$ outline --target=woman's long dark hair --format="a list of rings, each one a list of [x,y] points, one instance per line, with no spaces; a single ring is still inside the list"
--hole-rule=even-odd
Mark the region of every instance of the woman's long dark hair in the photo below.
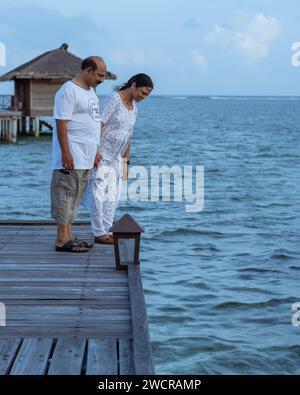
[[[122,91],[126,89],[131,87],[133,83],[135,83],[137,88],[142,87],[149,87],[153,89],[154,86],[152,81],[150,77],[146,74],[142,73],[140,73],[133,76],[125,83],[120,86],[116,87],[115,91]]]

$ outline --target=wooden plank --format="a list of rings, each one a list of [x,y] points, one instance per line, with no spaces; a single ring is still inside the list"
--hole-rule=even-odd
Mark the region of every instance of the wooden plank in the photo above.
[[[94,261],[100,261],[104,260],[113,259],[113,254],[109,251],[105,251],[101,250],[97,251],[97,248],[93,247],[89,252],[85,253],[75,253],[71,254],[66,252],[56,252],[52,246],[48,246],[45,244],[43,244],[43,255],[40,249],[31,250],[34,254],[34,256],[40,254],[40,260],[50,259],[50,263],[54,259],[58,260],[61,263],[86,262],[90,259]],[[5,245],[11,248],[6,250],[5,250],[1,256],[1,262],[5,263],[5,260],[11,257],[20,259],[22,253],[25,249],[25,246],[22,250],[23,244],[12,243]],[[27,249],[27,254],[23,254],[23,258],[30,258],[32,254],[29,254],[30,250],[31,249]],[[33,264],[36,261],[32,261]],[[113,263],[114,260],[110,262]]]
[[[40,338],[78,338],[109,339],[114,339],[122,337],[125,338],[132,338],[132,329],[131,325],[119,327],[109,323],[105,326],[97,328],[91,326],[87,327],[66,328],[65,326],[47,327],[35,327],[29,326],[5,328],[0,328],[0,339],[8,338],[19,338],[23,337]]]
[[[126,321],[121,322],[119,321],[100,322],[96,321],[87,321],[76,325],[76,322],[71,322],[67,324],[64,322],[59,322],[53,323],[49,322],[49,325],[45,324],[41,325],[34,321],[27,320],[22,323],[20,323],[13,321],[9,324],[12,332],[18,333],[22,333],[21,330],[26,327],[32,329],[32,333],[36,333],[40,330],[45,333],[47,333],[47,329],[50,334],[54,334],[56,330],[61,332],[59,333],[64,333],[76,331],[80,331],[83,335],[97,332],[98,331],[103,333],[106,331],[113,331],[119,335],[117,336],[121,336],[123,331],[127,332],[131,330],[131,326],[130,322]],[[36,337],[31,334],[29,329],[26,337]],[[6,335],[10,333],[4,329],[1,329],[0,335],[3,331]]]
[[[81,308],[90,307],[108,309],[112,308],[117,309],[130,309],[129,299],[122,296],[103,296],[100,300],[96,299],[70,299],[60,300],[59,303],[60,306],[76,306],[80,305]],[[29,299],[25,300],[7,299],[2,299],[2,302],[7,306],[57,306],[58,301],[54,299],[35,299],[31,300]]]
[[[63,315],[59,316],[55,314],[46,316],[41,315],[39,320],[37,315],[32,317],[26,316],[17,317],[13,317],[7,320],[7,326],[18,326],[22,327],[22,325],[27,326],[31,325],[37,327],[54,327],[61,326],[77,328],[78,327],[88,327],[89,325],[93,325],[98,327],[111,325],[128,326],[130,323],[130,315],[109,315],[105,318],[95,317],[87,317],[79,318],[76,316],[67,315],[64,317]]]
[[[146,308],[141,280],[140,267],[139,265],[129,265],[128,268],[129,292],[130,297],[133,335],[134,364],[135,374],[140,375],[150,375],[154,374],[154,369],[153,364],[150,338],[147,319]]]
[[[126,278],[111,278],[107,279],[101,278],[84,278],[84,276],[78,278],[74,277],[65,278],[57,277],[49,277],[47,276],[43,277],[35,276],[31,275],[29,278],[16,276],[12,279],[11,277],[2,277],[0,280],[1,287],[4,286],[36,286],[37,282],[40,284],[45,284],[46,287],[59,286],[63,284],[69,287],[76,287],[84,285],[85,288],[90,287],[97,286],[97,288],[103,287],[107,287],[126,286],[128,282]]]
[[[39,321],[39,318],[38,314],[32,315],[17,315],[7,318],[7,325],[20,326],[24,325],[28,322],[35,324],[35,326],[50,326],[63,325],[65,322],[65,327],[81,327],[86,326],[92,323],[95,325],[106,325],[111,322],[118,323],[121,325],[125,324],[130,321],[130,314],[126,310],[124,315],[119,313],[114,314],[110,312],[100,317],[94,316],[92,314],[89,316],[86,315],[79,318],[77,314],[60,314],[60,315],[55,312],[51,314],[41,314],[40,319],[44,322]]]
[[[26,226],[33,227],[38,226],[40,227],[44,225],[56,227],[56,225],[54,221],[50,220],[37,220],[39,221],[31,220],[0,220],[0,223],[1,227],[6,228],[4,227],[14,225],[18,227],[22,226]],[[90,222],[89,221],[77,220],[75,226],[84,226],[88,228],[90,226]]]
[[[51,283],[50,281],[45,283],[23,282],[23,284],[17,281],[5,282],[1,283],[1,294],[7,291],[15,292],[26,293],[31,290],[33,292],[41,290],[45,294],[50,292],[51,293],[70,290],[76,292],[82,292],[83,288],[87,292],[95,292],[95,293],[106,290],[106,291],[112,291],[112,293],[121,291],[124,292],[128,291],[128,284],[122,282],[120,283],[112,281],[108,282],[94,283],[93,282],[85,284],[83,279],[81,282],[74,283],[68,282],[55,282]]]
[[[51,299],[59,301],[64,299],[73,300],[88,300],[93,299],[104,298],[108,295],[106,291],[100,292],[86,291],[84,296],[80,297],[82,292],[76,292],[68,290],[61,291],[54,294],[50,292],[46,293],[42,293],[38,291],[31,294],[29,292],[25,293],[19,293],[9,292],[12,290],[8,290],[0,294],[0,299],[3,301],[8,299],[13,300],[46,300]],[[113,299],[117,297],[126,299],[128,296],[128,290],[122,292],[115,292],[110,294]]]
[[[72,264],[77,265],[80,263],[88,264],[93,263],[95,267],[97,263],[98,264],[104,264],[112,266],[110,267],[115,267],[114,262],[114,257],[111,255],[101,254],[83,253],[75,255],[65,255],[65,253],[61,253],[60,255],[54,251],[50,253],[38,256],[38,254],[32,254],[37,259],[33,260],[32,256],[29,251],[22,256],[22,251],[17,253],[4,251],[0,258],[0,264],[12,263],[19,264],[31,263],[32,265],[36,265],[39,263],[43,263],[51,265],[55,264],[64,266],[68,266]],[[16,262],[12,262],[13,259],[16,259]]]
[[[45,270],[45,273],[41,270],[36,272],[32,271],[25,273],[19,273],[19,269],[17,275],[2,271],[0,267],[0,272],[2,276],[0,279],[1,286],[8,282],[19,282],[23,280],[24,283],[31,282],[40,281],[46,283],[47,281],[57,283],[63,282],[67,283],[71,283],[72,281],[77,282],[93,284],[99,282],[105,283],[120,284],[128,284],[128,278],[121,276],[116,276],[106,272],[102,273],[103,272],[93,272],[87,276],[86,273],[74,270],[73,276],[67,277],[67,273],[65,270],[56,272]]]
[[[114,267],[113,257],[110,255],[105,255],[104,253],[100,255],[94,255],[90,254],[88,262],[83,258],[83,254],[86,258],[89,254],[87,252],[85,256],[83,252],[79,257],[79,254],[70,256],[70,252],[66,257],[65,253],[60,254],[55,252],[38,256],[38,254],[32,254],[37,259],[33,260],[32,255],[28,253],[27,255],[23,253],[22,257],[22,250],[18,254],[11,252],[5,255],[5,250],[1,256],[0,264],[5,264],[10,262],[16,264],[29,263],[33,264],[44,263],[54,264],[59,262],[62,266],[68,265],[68,266],[72,264],[77,265],[80,263],[88,263],[100,264],[104,263],[108,264],[112,267]],[[16,259],[16,261],[14,262],[11,261]],[[26,263],[29,259],[31,260]]]
[[[22,258],[28,258],[33,257],[41,260],[42,261],[49,260],[50,264],[54,261],[60,262],[66,264],[74,263],[83,262],[87,263],[88,259],[92,259],[94,262],[98,261],[99,263],[104,262],[108,263],[110,262],[112,266],[114,266],[113,255],[109,253],[98,253],[90,251],[85,253],[75,253],[71,254],[67,252],[57,252],[51,248],[48,249],[42,253],[41,248],[35,248],[30,249],[27,247],[22,248],[23,246],[22,244],[18,250],[16,243],[11,244],[13,245],[6,244],[2,249],[1,262],[6,264],[6,259],[17,259],[16,263],[22,263]],[[32,262],[36,262],[33,259]],[[44,250],[46,248],[42,248]]]
[[[10,369],[19,348],[21,344],[21,339],[3,338],[5,339],[0,339],[0,375],[6,375],[9,373]]]
[[[56,261],[53,258],[53,264],[51,260],[35,259],[35,264],[32,263],[32,258],[23,258],[23,259],[17,263],[15,259],[11,258],[5,259],[5,262],[0,263],[0,267],[8,267],[12,269],[14,268],[18,270],[18,268],[26,268],[29,264],[34,270],[34,267],[38,267],[42,270],[44,268],[49,268],[53,269]],[[98,269],[99,273],[106,272],[112,273],[112,269],[115,269],[111,263],[104,261],[101,262],[97,261],[95,262],[90,262],[89,269]],[[78,262],[74,261],[76,262],[60,264],[57,270],[61,270],[65,269],[65,271],[79,270],[79,269],[83,270],[82,262]]]
[[[87,358],[86,375],[118,375],[118,367],[117,344],[117,340],[103,340],[89,339],[88,342]]]
[[[1,293],[12,292],[20,293],[24,294],[38,292],[42,292],[44,295],[48,293],[53,294],[57,292],[71,291],[75,293],[81,293],[84,287],[80,286],[80,284],[75,285],[71,284],[45,284],[43,287],[43,284],[35,284],[33,283],[29,285],[25,283],[24,285],[15,283],[13,284],[9,284],[1,285]],[[85,288],[85,292],[89,292],[97,294],[98,292],[100,293],[104,291],[106,292],[117,293],[128,293],[128,286],[123,284],[118,286],[117,284],[100,284],[98,287]]]
[[[80,375],[83,362],[85,348],[86,342],[84,339],[58,339],[52,358],[50,362],[50,366],[48,371],[48,375]]]
[[[22,325],[22,320],[24,324],[27,322],[33,323],[37,326],[42,326],[46,325],[53,326],[65,323],[66,326],[72,325],[77,326],[85,326],[91,323],[94,323],[94,325],[105,325],[108,321],[112,323],[120,323],[120,325],[130,321],[130,315],[128,311],[124,310],[124,313],[114,313],[109,310],[102,317],[98,316],[96,311],[94,315],[80,315],[76,314],[70,315],[72,314],[57,314],[56,312],[48,314],[41,314],[39,319],[44,321],[43,322],[39,321],[38,314],[33,315],[25,314],[19,315],[15,314],[15,315],[7,318],[7,323],[11,325]]]
[[[42,339],[26,338],[24,340],[11,369],[10,375],[41,375],[45,374],[50,353],[52,344],[52,339]]]
[[[83,310],[81,305],[73,306],[67,306],[59,305],[51,306],[43,305],[45,306],[35,305],[36,306],[26,305],[20,306],[18,304],[12,305],[7,309],[7,318],[14,317],[14,316],[22,318],[25,316],[32,317],[41,315],[46,316],[51,316],[53,313],[58,316],[76,316],[80,313],[82,318],[87,317],[91,317],[97,319],[101,318],[106,319],[113,315],[118,316],[129,316],[130,310],[128,309],[115,308],[112,315],[110,308],[103,308],[96,305],[94,306],[85,305]]]
[[[82,327],[87,326],[91,324],[99,326],[103,325],[107,326],[108,322],[123,325],[127,325],[130,321],[130,314],[122,315],[119,314],[113,315],[109,313],[102,318],[100,317],[90,315],[89,317],[79,317],[76,315],[60,315],[55,314],[49,315],[45,315],[41,314],[39,319],[39,315],[29,316],[25,315],[7,318],[7,326],[22,326],[22,324],[26,325],[26,323],[39,327],[46,326],[52,327],[53,326],[65,325],[65,327]]]
[[[41,281],[49,280],[56,281],[62,279],[61,281],[69,280],[70,282],[73,278],[76,281],[86,281],[91,282],[98,281],[112,281],[117,283],[121,282],[128,283],[128,277],[121,275],[117,275],[113,273],[108,273],[95,270],[89,271],[87,275],[83,270],[77,269],[72,270],[72,278],[66,269],[62,270],[63,269],[52,270],[40,268],[36,270],[25,270],[21,269],[13,270],[2,270],[0,264],[0,269],[1,275],[0,282],[20,280],[29,281],[37,280],[39,277]]]
[[[15,243],[13,243],[13,252],[12,249],[12,245],[8,244],[5,244],[2,249],[2,254],[1,261],[5,261],[4,260],[6,256],[12,258],[20,259],[24,257],[25,253],[32,257],[37,257],[50,258],[48,259],[54,258],[58,260],[69,262],[72,263],[77,256],[77,260],[86,261],[89,256],[93,253],[92,248],[89,252],[83,253],[75,253],[71,254],[67,252],[56,252],[53,246],[49,246],[47,249],[40,246],[35,246],[30,249],[29,247],[22,244],[18,245]],[[99,252],[99,258],[95,256],[94,258],[99,260],[100,262],[106,258],[111,258],[114,256],[108,251],[105,255],[104,251],[101,255]]]
[[[78,316],[73,316],[69,315],[63,316],[64,315],[59,316],[56,314],[45,316],[41,315],[39,320],[38,315],[29,317],[29,316],[12,317],[7,319],[7,326],[20,326],[28,324],[27,326],[31,325],[37,327],[49,326],[50,327],[62,326],[69,327],[81,327],[81,328],[93,325],[98,327],[103,326],[108,326],[108,324],[113,324],[122,326],[125,325],[127,326],[130,322],[130,315],[114,315],[113,316],[111,312],[106,318],[95,317],[91,316],[89,317],[78,318]]]
[[[132,339],[127,339],[121,338],[123,339],[119,339],[119,374],[122,375],[133,375],[135,374],[134,365],[133,344],[133,343]]]

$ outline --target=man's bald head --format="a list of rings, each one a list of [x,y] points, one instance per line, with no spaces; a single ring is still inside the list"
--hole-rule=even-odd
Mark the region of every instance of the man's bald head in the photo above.
[[[96,71],[98,67],[102,65],[102,66],[106,64],[105,63],[102,57],[96,56],[90,56],[82,61],[81,66],[81,70],[86,70],[84,69],[90,68],[94,71]]]
[[[90,56],[82,61],[81,68],[81,72],[80,74],[81,76],[89,86],[95,87],[103,82],[106,76],[106,65],[102,57],[96,56]]]

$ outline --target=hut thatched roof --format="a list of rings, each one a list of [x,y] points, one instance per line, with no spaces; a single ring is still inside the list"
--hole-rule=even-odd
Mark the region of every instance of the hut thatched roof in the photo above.
[[[74,55],[68,51],[68,45],[63,43],[60,48],[50,51],[44,53],[24,64],[8,72],[0,77],[0,81],[7,81],[17,79],[70,79],[75,77],[80,70],[82,59]],[[118,76],[108,71],[105,79],[115,80]]]

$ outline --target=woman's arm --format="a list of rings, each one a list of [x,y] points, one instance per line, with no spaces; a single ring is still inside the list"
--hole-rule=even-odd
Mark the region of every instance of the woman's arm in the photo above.
[[[124,155],[123,159],[127,161],[128,162],[129,162],[130,154],[130,150],[131,140],[130,140],[127,147],[125,152]]]
[[[100,133],[99,140],[99,144],[96,156],[95,157],[94,164],[94,168],[97,168],[99,164],[102,159],[102,158],[100,154],[100,150],[102,134],[103,130],[105,126],[106,125],[102,122],[101,121]]]
[[[130,140],[129,142],[123,157],[123,176],[121,177],[125,182],[128,178],[128,169],[130,153]]]

